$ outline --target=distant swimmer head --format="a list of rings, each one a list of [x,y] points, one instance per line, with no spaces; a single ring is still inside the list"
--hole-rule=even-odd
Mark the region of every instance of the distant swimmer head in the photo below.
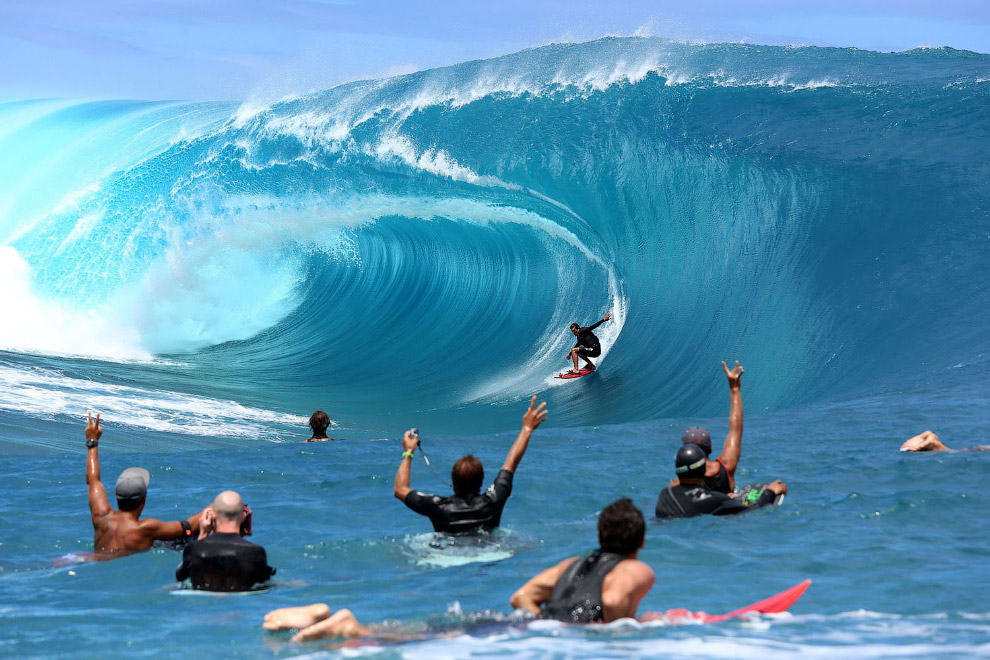
[[[706,457],[710,455],[712,450],[712,445],[710,432],[702,427],[696,426],[686,429],[682,437],[682,443],[687,444],[692,443],[700,446],[703,450]]]
[[[131,467],[124,470],[120,475],[116,483],[115,491],[119,509],[125,511],[131,511],[139,508],[144,503],[151,474],[147,470],[137,467]]]
[[[607,506],[600,514],[598,522],[598,535],[600,546],[603,551],[626,555],[631,554],[642,548],[645,538],[645,521],[641,511],[636,507],[629,498],[622,498]]]
[[[695,444],[684,444],[678,451],[675,458],[675,472],[680,479],[705,477],[706,456],[701,447]]]
[[[484,470],[481,461],[473,455],[466,455],[455,462],[451,472],[451,480],[455,494],[462,495],[471,495],[480,493],[484,478]]]
[[[318,410],[311,415],[308,423],[315,437],[321,437],[325,436],[328,427],[330,423],[330,419],[328,414],[320,410]]]

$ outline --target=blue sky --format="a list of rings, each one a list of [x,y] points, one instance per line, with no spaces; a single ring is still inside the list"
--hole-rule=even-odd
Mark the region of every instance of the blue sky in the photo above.
[[[687,40],[844,46],[887,51],[942,45],[990,53],[990,0],[973,0],[641,0],[593,1],[585,0],[425,1],[271,0],[0,0],[0,100],[48,97],[98,98],[271,100],[289,94],[321,89],[351,80],[406,72],[508,53],[556,41],[585,41],[605,35],[643,34]]]

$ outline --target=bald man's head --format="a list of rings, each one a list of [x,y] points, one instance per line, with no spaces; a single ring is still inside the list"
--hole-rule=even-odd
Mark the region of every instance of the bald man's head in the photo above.
[[[236,492],[228,490],[220,493],[215,499],[212,506],[217,518],[218,523],[228,522],[232,522],[239,525],[243,518],[244,512],[243,502],[241,496]]]

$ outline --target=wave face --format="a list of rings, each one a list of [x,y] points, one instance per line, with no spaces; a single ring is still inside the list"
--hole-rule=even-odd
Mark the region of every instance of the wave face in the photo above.
[[[739,359],[747,368],[747,406],[766,411],[812,401],[966,358],[988,345],[990,235],[990,57],[943,48],[887,54],[841,49],[679,44],[657,39],[610,38],[584,44],[560,45],[378,81],[358,82],[262,108],[215,103],[35,102],[0,105],[0,267],[8,284],[3,302],[20,310],[20,321],[0,334],[4,348],[117,359],[167,357],[190,367],[195,388],[240,387],[294,409],[326,399],[359,414],[454,409],[466,419],[493,404],[513,402],[550,386],[557,421],[576,424],[721,413],[727,406],[718,361]],[[575,383],[553,380],[572,341],[568,323],[590,324],[609,311],[614,320],[600,328],[605,350],[598,375]]]

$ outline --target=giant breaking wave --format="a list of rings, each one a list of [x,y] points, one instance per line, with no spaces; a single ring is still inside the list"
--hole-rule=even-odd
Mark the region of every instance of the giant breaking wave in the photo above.
[[[292,388],[311,387],[340,405],[403,411],[462,409],[512,402],[555,384],[548,377],[566,366],[570,321],[590,323],[611,310],[616,321],[601,328],[606,351],[596,378],[551,389],[558,422],[579,424],[719,413],[725,406],[718,361],[740,359],[747,367],[747,405],[761,411],[812,401],[960,359],[987,344],[990,182],[990,57],[945,48],[885,54],[854,50],[764,47],[738,44],[685,45],[657,39],[611,38],[583,44],[549,46],[495,59],[339,87],[261,108],[220,103],[35,101],[0,105],[0,259],[8,321],[0,336],[2,348],[120,359],[167,358],[199,368],[200,390],[209,379],[279,396]]]

